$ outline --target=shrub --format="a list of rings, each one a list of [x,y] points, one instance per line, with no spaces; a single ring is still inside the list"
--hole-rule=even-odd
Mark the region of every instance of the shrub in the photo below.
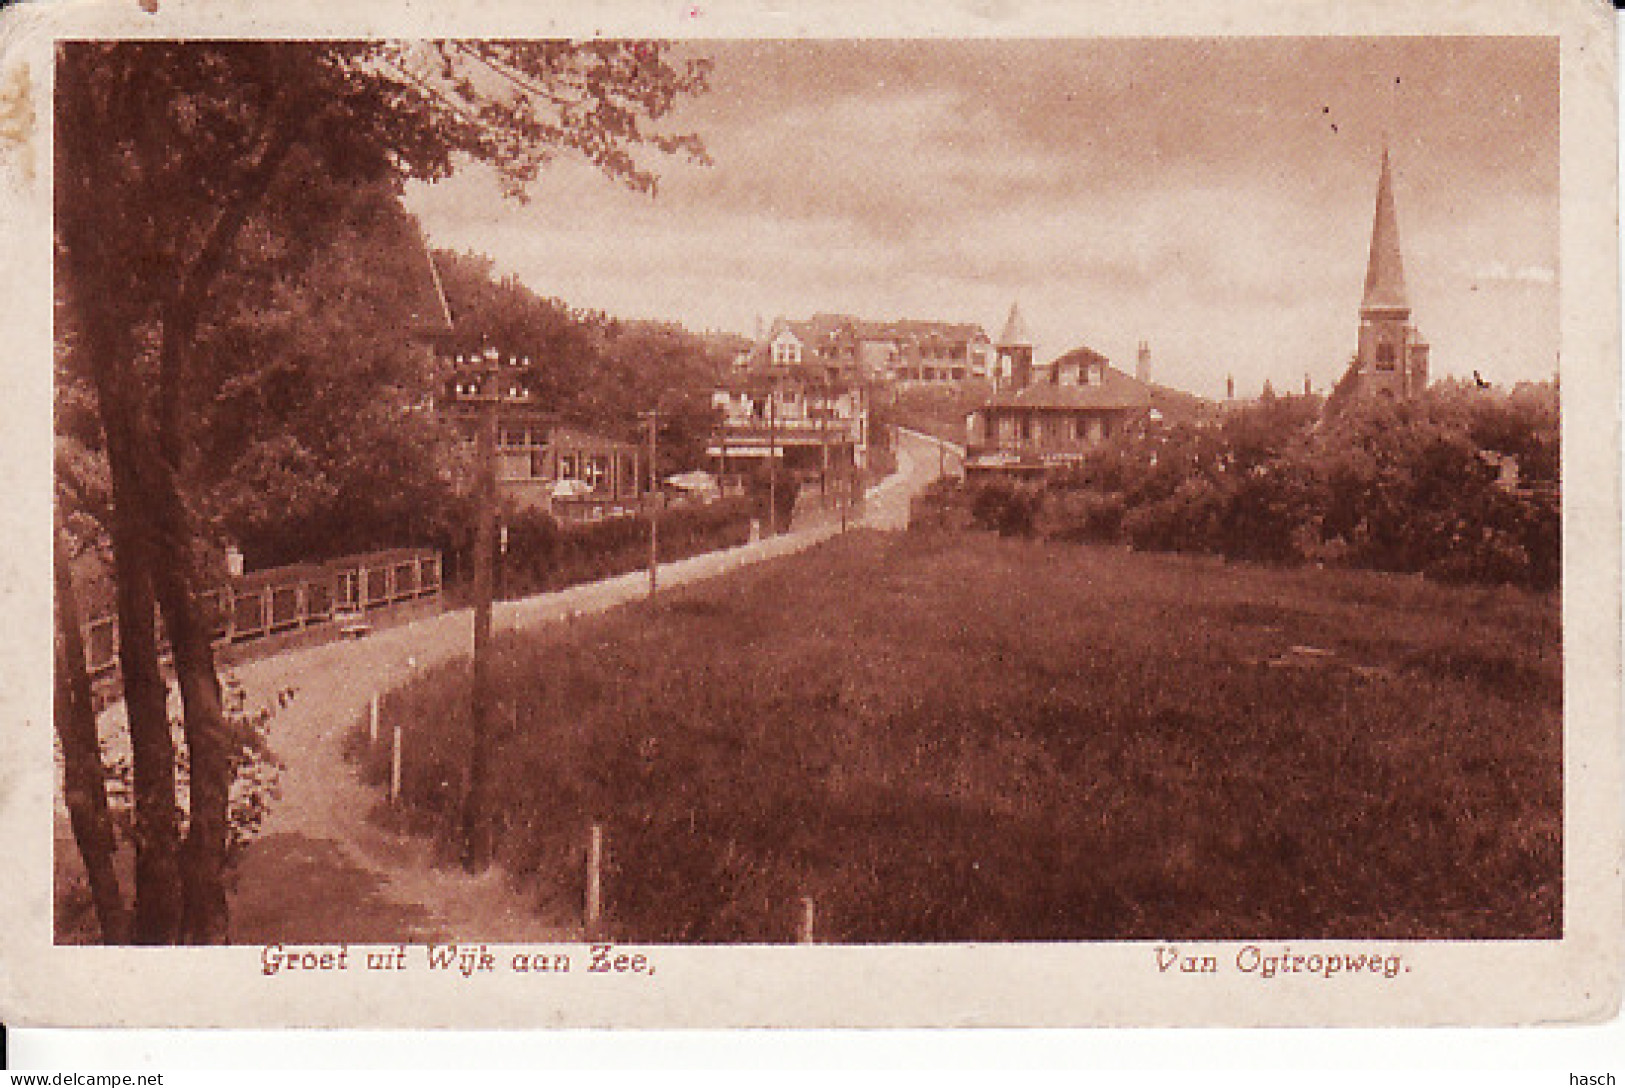
[[[981,528],[1081,542],[1127,540],[1138,549],[1217,553],[1229,558],[1275,562],[1303,561],[1427,575],[1438,580],[1551,589],[1560,582],[1562,537],[1557,475],[1558,418],[1555,386],[1522,386],[1508,396],[1447,381],[1418,399],[1348,401],[1323,417],[1314,398],[1281,398],[1230,412],[1218,426],[1156,425],[1120,433],[1076,465],[1050,475],[1041,489],[1003,480],[982,484],[968,495],[969,519]],[[1517,457],[1521,491],[1497,481],[1500,458]]]
[[[1134,547],[1144,550],[1216,552],[1221,535],[1220,527],[1226,512],[1226,495],[1218,483],[1201,475],[1185,479],[1168,497],[1135,507],[1125,514],[1123,530]]]
[[[1219,524],[1216,548],[1229,558],[1277,562],[1306,559],[1304,543],[1318,534],[1320,498],[1313,470],[1299,459],[1280,457],[1257,465],[1247,472],[1233,475],[1223,501],[1223,510],[1217,514]]]
[[[508,550],[502,559],[500,592],[505,597],[523,596],[641,569],[648,559],[649,520],[643,515],[617,517],[578,525],[562,525],[543,512],[527,511],[509,518]],[[764,518],[765,495],[760,503],[753,497],[735,497],[708,504],[673,506],[660,515],[660,558],[667,561],[746,542],[751,520]]]
[[[1106,493],[1084,490],[1056,490],[1046,494],[1038,520],[1040,534],[1049,539],[1085,543],[1115,543],[1123,539],[1123,523],[1126,507],[1123,495],[1116,493]]]
[[[970,506],[973,523],[980,528],[996,530],[1002,536],[1029,536],[1033,534],[1038,510],[1042,500],[1041,491],[1033,486],[999,480],[978,485],[973,491]]]
[[[909,530],[963,529],[969,527],[970,519],[966,501],[968,492],[964,484],[950,477],[942,477],[933,481],[913,499],[910,510]]]

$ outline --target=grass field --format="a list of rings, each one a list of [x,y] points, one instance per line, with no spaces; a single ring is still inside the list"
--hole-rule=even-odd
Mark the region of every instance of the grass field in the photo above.
[[[605,896],[612,935],[633,941],[774,942],[794,939],[803,896],[816,900],[819,940],[847,942],[1179,938],[1547,938],[1561,933],[1561,633],[1557,598],[1504,589],[1458,589],[1363,572],[1277,569],[971,534],[918,533],[849,535],[814,550],[599,617],[499,644],[501,859],[562,910],[579,910],[583,850],[592,821],[603,822],[609,857]],[[384,712],[406,728],[405,792],[418,824],[450,833],[466,751],[467,665],[431,673],[389,699]]]

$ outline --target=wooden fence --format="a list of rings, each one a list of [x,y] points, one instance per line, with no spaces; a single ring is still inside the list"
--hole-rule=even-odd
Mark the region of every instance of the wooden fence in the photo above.
[[[243,576],[201,595],[206,613],[211,616],[216,645],[247,642],[275,634],[332,623],[334,617],[376,612],[415,600],[435,597],[441,592],[442,573],[440,552],[420,549],[397,549],[345,557],[322,563],[273,568]],[[117,670],[118,634],[115,616],[103,615],[85,624],[86,659],[92,676],[101,679]],[[167,652],[168,640],[159,620],[160,647]]]

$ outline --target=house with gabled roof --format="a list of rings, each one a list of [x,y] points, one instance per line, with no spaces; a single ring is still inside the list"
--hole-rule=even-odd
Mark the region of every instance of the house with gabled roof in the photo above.
[[[1114,368],[1106,357],[1087,347],[1081,347],[1032,372],[1036,375],[1026,385],[1005,387],[967,415],[966,477],[991,474],[1040,475],[1055,467],[1077,463],[1092,449],[1132,424],[1149,418],[1155,409],[1156,389]]]

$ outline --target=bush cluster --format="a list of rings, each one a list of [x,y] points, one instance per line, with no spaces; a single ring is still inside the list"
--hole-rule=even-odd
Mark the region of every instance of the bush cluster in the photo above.
[[[503,597],[518,597],[620,574],[645,567],[648,559],[649,519],[643,513],[576,525],[563,524],[540,511],[525,511],[508,519],[508,550],[502,558],[499,591]],[[709,504],[671,506],[659,516],[659,554],[664,562],[747,542],[751,520],[765,521],[765,502],[752,497],[733,497]]]
[[[1151,426],[1124,433],[1074,468],[1038,484],[999,480],[971,485],[961,499],[973,525],[1001,533],[1085,542],[1122,542],[1139,549],[1208,553],[1244,560],[1317,563],[1421,574],[1443,581],[1553,588],[1561,577],[1561,516],[1558,492],[1558,419],[1556,385],[1522,386],[1508,394],[1445,382],[1418,399],[1351,401],[1328,413],[1317,398],[1276,398],[1235,410],[1214,426]],[[1500,479],[1501,464],[1514,458],[1518,466],[1516,485]]]

